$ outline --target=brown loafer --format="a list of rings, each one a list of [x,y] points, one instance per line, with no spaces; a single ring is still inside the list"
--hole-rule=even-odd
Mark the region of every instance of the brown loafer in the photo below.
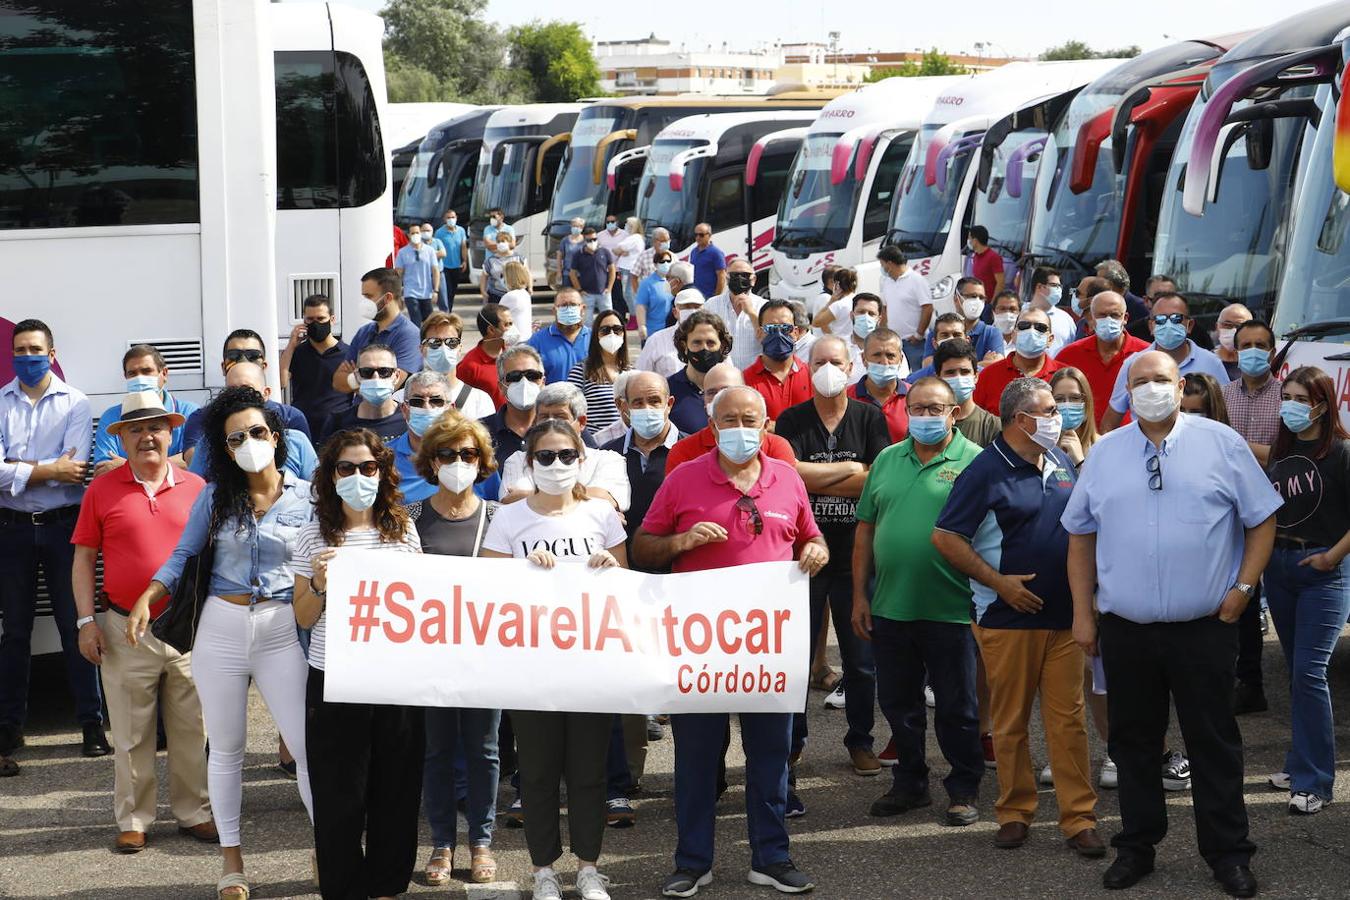
[[[114,846],[114,852],[122,854],[135,854],[146,848],[146,837],[144,832],[132,830],[120,832],[117,837]]]
[[[1029,833],[1028,824],[1018,821],[1010,821],[1001,825],[996,833],[994,843],[998,849],[1013,849],[1020,848],[1027,840]]]
[[[1100,858],[1106,855],[1106,844],[1094,828],[1089,827],[1070,838],[1066,840],[1067,847],[1081,856],[1088,858]]]
[[[213,819],[193,826],[179,826],[179,833],[192,837],[204,843],[219,843],[219,835]]]

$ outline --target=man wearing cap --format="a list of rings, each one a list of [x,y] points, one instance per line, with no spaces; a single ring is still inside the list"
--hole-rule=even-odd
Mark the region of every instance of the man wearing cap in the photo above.
[[[674,294],[674,304],[676,324],[650,334],[640,353],[635,366],[639,370],[652,371],[666,378],[685,368],[685,364],[679,360],[674,340],[676,330],[686,317],[704,306],[706,301],[704,295],[693,287],[680,290]],[[667,281],[676,281],[676,267],[683,266],[689,268],[688,263],[674,263]]]
[[[100,669],[110,718],[114,761],[114,812],[119,832],[112,849],[120,853],[137,853],[146,846],[146,834],[156,817],[156,708],[161,710],[168,740],[170,809],[181,831],[207,843],[218,840],[208,803],[204,729],[201,708],[192,678],[190,659],[147,633],[135,648],[125,642],[126,616],[159,567],[173,551],[204,482],[199,476],[169,464],[172,432],[183,425],[184,416],[167,408],[159,390],[129,393],[122,400],[120,418],[107,426],[108,433],[119,440],[125,464],[93,479],[85,494],[70,542],[75,546],[72,573],[80,653]],[[100,551],[104,559],[102,624],[95,615],[95,564]],[[153,616],[162,613],[169,601],[167,597],[151,608]]]

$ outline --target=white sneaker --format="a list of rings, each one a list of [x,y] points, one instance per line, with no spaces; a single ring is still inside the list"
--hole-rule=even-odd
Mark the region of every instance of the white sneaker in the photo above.
[[[1284,791],[1289,791],[1291,787],[1291,780],[1289,774],[1284,772],[1278,772],[1270,775],[1268,779],[1270,786],[1274,789]]]
[[[844,689],[841,682],[836,688],[825,697],[824,702],[825,708],[834,709],[842,709],[846,706]]]
[[[1053,776],[1051,767],[1048,763],[1041,771],[1039,775],[1039,783],[1042,785],[1053,785]]]
[[[1118,770],[1116,764],[1108,757],[1102,765],[1099,777],[1099,786],[1105,789],[1118,789]]]
[[[534,880],[532,896],[534,900],[562,900],[562,886],[556,873],[550,868],[545,868],[534,873]]]
[[[925,684],[924,689],[924,693],[925,703],[928,708],[935,708],[935,698],[932,687],[929,685]]]
[[[594,867],[588,866],[578,871],[576,883],[577,890],[582,900],[611,900],[608,890],[609,878],[601,873]]]
[[[1183,791],[1191,788],[1191,768],[1188,758],[1180,751],[1172,750],[1165,754],[1162,763],[1161,779],[1165,791]]]
[[[1288,806],[1289,815],[1312,815],[1320,812],[1326,806],[1330,805],[1331,800],[1326,800],[1315,794],[1308,792],[1295,792],[1290,795]]]

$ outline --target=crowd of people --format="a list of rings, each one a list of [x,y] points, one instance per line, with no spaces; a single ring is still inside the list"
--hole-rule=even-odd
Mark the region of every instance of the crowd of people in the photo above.
[[[493,882],[495,826],[523,826],[537,900],[561,898],[562,788],[577,892],[585,900],[610,897],[600,866],[605,828],[633,826],[648,742],[663,736],[666,717],[496,709],[487,684],[478,709],[335,703],[323,698],[328,563],[345,547],[671,573],[792,560],[809,576],[811,660],[820,658],[832,622],[844,671],[827,702],[848,719],[841,756],[860,778],[892,774],[869,814],[890,818],[932,806],[926,705],[945,764],[943,824],[971,826],[986,769],[996,770],[997,848],[1022,847],[1037,812],[1037,781],[1053,785],[1063,837],[1079,856],[1106,856],[1096,816],[1098,789],[1118,789],[1121,823],[1103,885],[1126,889],[1151,872],[1167,823],[1164,790],[1193,790],[1199,852],[1229,895],[1255,895],[1237,715],[1267,707],[1261,672],[1262,590],[1290,672],[1292,727],[1284,769],[1269,776],[1293,814],[1314,815],[1332,800],[1336,760],[1327,664],[1350,610],[1350,446],[1330,376],[1308,366],[1280,376],[1275,333],[1240,305],[1222,311],[1211,351],[1199,345],[1187,301],[1163,275],[1134,297],[1122,265],[1109,259],[1065,295],[1059,272],[1037,268],[1022,299],[982,264],[956,284],[955,311],[936,316],[925,281],[894,246],[880,250],[880,291],[862,292],[852,269],[827,269],[824,294],[811,304],[758,297],[751,264],[723,256],[700,223],[689,262],[673,258],[668,233],[610,219],[600,233],[578,221],[558,254],[562,279],[547,320],[533,321],[529,273],[499,212],[490,223],[474,347],[452,300],[468,269],[466,240],[452,211],[441,230],[417,225],[391,267],[369,271],[360,284],[365,325],[339,338],[329,298],[308,297],[272,380],[262,337],[241,328],[222,347],[223,389],[202,407],[169,393],[170,366],[152,345],[134,345],[121,357],[126,396],[95,419],[87,397],[57,374],[58,338],[38,319],[18,323],[12,341],[15,380],[0,389],[0,775],[19,775],[38,569],[46,577],[86,756],[114,755],[115,850],[139,852],[156,817],[154,756],[160,728],[170,756],[170,809],[181,831],[221,847],[221,900],[247,900],[241,829],[241,784],[249,683],[256,684],[280,733],[279,757],[314,825],[314,878],[324,898],[392,897],[406,890],[417,863],[419,815],[426,814],[434,843],[424,876],[434,886],[450,881],[464,810],[471,882]],[[740,715],[751,882],[796,894],[816,883],[791,857],[787,821],[807,811],[793,785],[808,739],[804,711]],[[728,714],[673,714],[676,845],[663,896],[691,897],[712,881],[716,803],[727,785]],[[150,627],[170,605],[202,598],[189,653],[177,650]],[[1038,774],[1031,759],[1029,719],[1038,700],[1050,760]],[[1108,748],[1094,779],[1088,717]],[[1173,704],[1187,745],[1164,745]],[[988,236],[971,229],[977,263]],[[497,808],[504,775],[513,799]]]

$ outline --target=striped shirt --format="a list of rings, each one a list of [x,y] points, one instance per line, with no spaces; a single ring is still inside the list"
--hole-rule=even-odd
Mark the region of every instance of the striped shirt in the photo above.
[[[1250,443],[1268,446],[1273,445],[1278,434],[1280,421],[1281,381],[1273,376],[1262,387],[1250,393],[1241,377],[1222,386],[1221,392],[1227,408],[1230,426]]]
[[[614,384],[610,382],[596,382],[586,378],[584,361],[574,366],[569,372],[567,381],[581,389],[587,401],[587,417],[585,430],[592,434],[609,426],[621,418],[614,397]]]

